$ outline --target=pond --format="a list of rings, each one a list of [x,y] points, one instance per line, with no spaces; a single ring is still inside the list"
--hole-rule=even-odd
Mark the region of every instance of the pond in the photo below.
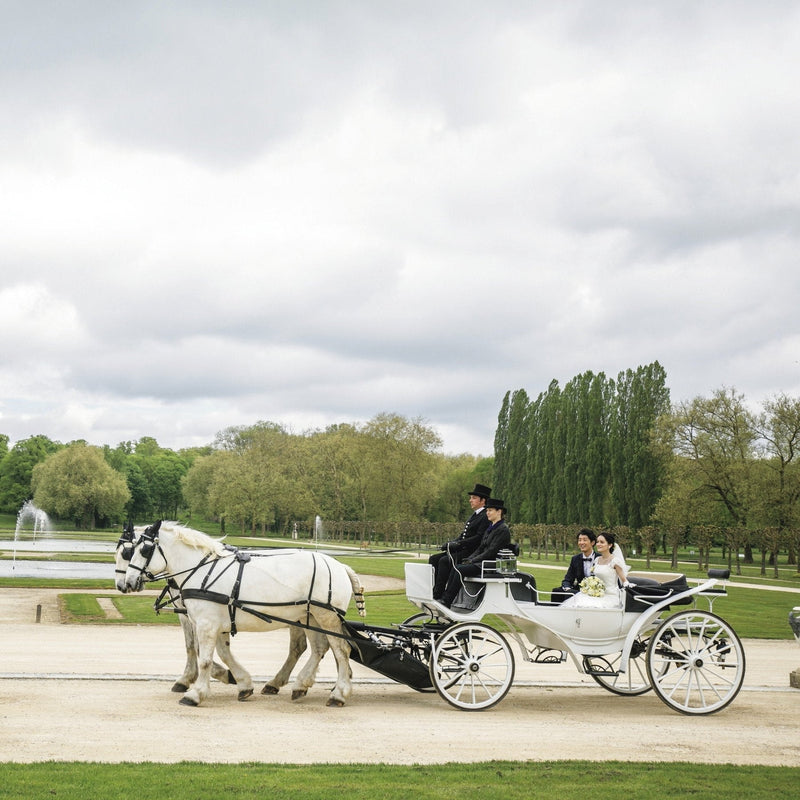
[[[116,542],[94,541],[52,538],[45,535],[37,536],[36,541],[28,540],[0,539],[0,551],[4,551],[7,555],[19,553],[109,553],[109,563],[23,560],[12,558],[0,559],[0,577],[37,578],[62,578],[79,579],[86,578],[114,580],[114,564],[113,557],[116,547]]]
[[[71,562],[22,560],[0,559],[0,578],[32,578],[107,579],[113,584],[115,576],[113,559],[109,563]]]

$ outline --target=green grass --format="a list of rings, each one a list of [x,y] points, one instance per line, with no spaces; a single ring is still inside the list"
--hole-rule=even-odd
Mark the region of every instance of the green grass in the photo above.
[[[173,612],[165,611],[157,615],[153,608],[154,598],[150,596],[124,595],[102,595],[77,593],[60,594],[60,605],[62,621],[73,624],[144,624],[150,623],[179,625],[178,617]],[[112,619],[107,617],[97,600],[98,597],[108,597],[119,612],[123,615],[123,619]]]
[[[209,800],[223,797],[244,800],[267,797],[303,800],[329,799],[333,793],[355,800],[386,800],[478,798],[485,800],[520,800],[576,796],[576,778],[591,800],[651,797],[702,800],[746,796],[751,800],[766,800],[793,796],[800,779],[799,767],[708,765],[681,763],[556,761],[544,762],[495,762],[435,765],[331,764],[302,765],[253,763],[233,764],[211,764],[187,762],[173,764],[133,763],[112,764],[57,762],[0,765],[3,795],[7,800],[52,797],[64,800],[99,798],[106,800],[164,800]]]

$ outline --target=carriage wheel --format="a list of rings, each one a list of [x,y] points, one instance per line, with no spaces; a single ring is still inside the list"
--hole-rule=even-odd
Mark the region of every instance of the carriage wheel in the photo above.
[[[745,671],[745,654],[739,638],[729,625],[713,613],[694,610],[677,612],[665,620],[652,636],[648,647],[647,662],[648,671],[653,688],[662,700],[677,711],[690,715],[711,714],[725,707],[736,697],[743,683]]]
[[[453,706],[463,710],[482,710],[490,707],[501,701],[510,688],[514,674],[514,660],[512,651],[504,638],[491,627],[478,623],[463,623],[450,627],[435,641],[429,668],[433,684],[440,696]]]
[[[588,656],[584,659],[590,667],[589,674],[600,686],[613,693],[625,696],[636,696],[644,694],[652,689],[647,669],[646,656],[649,639],[659,623],[655,622],[645,627],[639,634],[632,645],[626,673],[618,673],[618,667],[622,656],[622,652],[601,656]]]

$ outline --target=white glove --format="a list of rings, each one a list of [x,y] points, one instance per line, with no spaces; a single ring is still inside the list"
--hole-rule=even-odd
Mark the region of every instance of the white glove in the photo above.
[[[632,588],[636,586],[636,584],[630,582],[626,580],[626,581],[623,582],[623,587],[626,588]]]

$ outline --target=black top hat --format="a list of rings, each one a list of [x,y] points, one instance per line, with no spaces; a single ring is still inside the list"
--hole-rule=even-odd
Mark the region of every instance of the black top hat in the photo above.
[[[507,510],[504,505],[504,501],[501,499],[493,498],[489,498],[486,502],[486,508],[498,509],[505,512]]]
[[[469,495],[474,495],[486,499],[490,498],[491,491],[490,487],[477,483],[476,482],[474,489],[468,492]]]

